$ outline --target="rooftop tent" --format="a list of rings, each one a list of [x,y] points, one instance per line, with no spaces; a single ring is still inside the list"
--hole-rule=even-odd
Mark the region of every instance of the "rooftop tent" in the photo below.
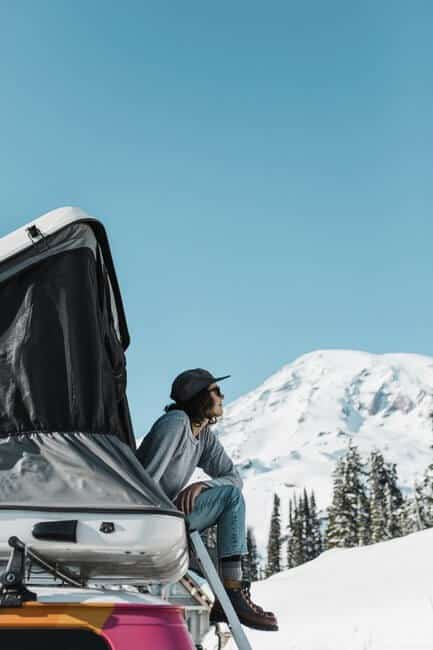
[[[125,350],[130,342],[121,298],[106,234],[102,225],[77,208],[63,208],[49,213],[27,226],[0,240],[0,435],[28,432],[76,431],[117,435],[123,441],[135,448],[126,394]]]
[[[117,575],[124,579],[175,580],[185,572],[189,560],[184,518],[134,456],[135,447],[126,395],[125,351],[129,338],[123,307],[106,234],[102,225],[78,209],[64,208],[54,211],[0,240],[0,564],[6,560],[10,551],[8,538],[17,534],[24,542],[53,560],[77,566],[83,575],[109,579]],[[35,526],[48,527],[69,524],[72,520],[74,540],[51,541],[47,538],[35,538]]]

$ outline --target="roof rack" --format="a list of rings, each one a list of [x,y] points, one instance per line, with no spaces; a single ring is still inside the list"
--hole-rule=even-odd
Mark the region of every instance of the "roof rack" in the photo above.
[[[0,608],[11,607],[20,607],[24,602],[37,600],[37,595],[29,590],[25,585],[25,568],[27,559],[36,564],[56,579],[60,579],[65,584],[76,587],[84,587],[85,583],[76,575],[68,569],[60,564],[56,563],[55,565],[41,555],[25,545],[23,541],[15,536],[11,536],[8,541],[9,545],[12,549],[8,563],[4,572],[0,577]]]

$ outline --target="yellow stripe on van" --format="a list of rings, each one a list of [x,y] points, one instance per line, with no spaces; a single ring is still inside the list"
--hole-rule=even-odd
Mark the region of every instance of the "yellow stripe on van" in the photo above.
[[[0,609],[0,628],[18,628],[22,629],[29,628],[83,628],[95,631],[100,631],[116,606],[112,603],[89,603],[85,604],[77,603],[70,604],[60,603],[51,604],[31,602],[24,603],[22,607],[14,608]]]

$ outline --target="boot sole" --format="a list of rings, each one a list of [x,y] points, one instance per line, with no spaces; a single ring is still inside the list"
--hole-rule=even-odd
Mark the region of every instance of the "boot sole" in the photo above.
[[[246,626],[250,628],[262,631],[279,631],[279,629],[278,625],[275,625],[263,626],[259,624],[249,623],[251,622],[240,621],[242,625]]]
[[[247,622],[239,619],[241,624],[250,628],[263,631],[278,631],[279,629],[278,625],[266,625],[255,624],[251,622]],[[223,623],[228,624],[228,620],[217,617],[219,618],[215,619],[213,618],[209,621],[212,626],[218,623]]]

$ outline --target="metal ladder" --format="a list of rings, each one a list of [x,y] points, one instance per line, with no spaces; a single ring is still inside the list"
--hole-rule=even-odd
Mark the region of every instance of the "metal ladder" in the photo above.
[[[235,642],[239,650],[253,650],[244,632],[238,617],[227,594],[218,574],[198,531],[194,530],[189,532],[189,536],[195,553],[201,565],[204,575],[213,591],[215,595],[218,599],[225,614]]]

